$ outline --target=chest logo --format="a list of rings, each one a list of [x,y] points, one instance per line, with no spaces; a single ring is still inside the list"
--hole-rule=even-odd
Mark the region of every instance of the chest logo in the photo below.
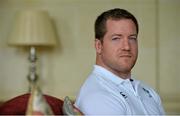
[[[145,93],[147,93],[150,98],[152,97],[152,96],[149,91],[150,90],[148,90],[144,88],[142,88]]]
[[[126,95],[122,92],[119,93],[126,99],[127,97],[127,95]]]

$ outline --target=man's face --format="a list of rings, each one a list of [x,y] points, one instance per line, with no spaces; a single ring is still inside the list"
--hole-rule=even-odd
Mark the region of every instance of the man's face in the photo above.
[[[122,78],[126,78],[126,76],[130,74],[131,70],[133,67],[136,61],[138,53],[138,45],[137,36],[136,27],[133,21],[128,19],[114,20],[109,19],[106,23],[106,32],[103,39],[103,42],[100,42],[102,41],[96,39],[95,44],[98,59],[97,64],[98,64],[104,67],[114,73],[120,76],[122,76]]]

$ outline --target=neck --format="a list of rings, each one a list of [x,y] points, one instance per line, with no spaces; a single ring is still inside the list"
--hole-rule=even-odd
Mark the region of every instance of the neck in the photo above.
[[[131,77],[131,70],[125,70],[112,67],[114,66],[109,66],[102,61],[102,57],[101,59],[99,54],[97,54],[96,61],[96,65],[98,65],[106,69],[116,75],[120,78],[125,79],[130,79]]]
[[[121,72],[117,70],[115,70],[106,66],[107,65],[103,65],[96,62],[96,65],[100,66],[111,72],[116,75],[120,78],[125,79],[130,79],[131,77],[131,72]]]
[[[123,79],[130,79],[131,77],[131,72],[122,72],[111,68],[100,65],[101,66],[108,70],[119,77]]]

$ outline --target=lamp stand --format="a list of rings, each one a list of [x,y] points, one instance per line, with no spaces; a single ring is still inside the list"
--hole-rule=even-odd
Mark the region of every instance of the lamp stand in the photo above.
[[[29,83],[29,93],[32,89],[33,85],[37,83],[38,77],[37,73],[36,72],[36,59],[37,61],[36,51],[35,47],[31,46],[30,49],[30,51],[28,59],[30,63],[29,72],[28,76],[27,76]]]

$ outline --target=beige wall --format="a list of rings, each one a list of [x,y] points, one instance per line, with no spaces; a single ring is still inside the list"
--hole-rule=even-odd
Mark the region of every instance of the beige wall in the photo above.
[[[168,109],[172,112],[178,111],[180,115],[180,73],[179,75],[180,67],[180,60],[179,62],[180,56],[180,13],[179,15],[180,7],[180,1],[178,0],[172,0],[174,1],[168,0],[160,0],[159,11],[159,32],[158,30],[159,36],[159,63],[159,81],[160,87],[159,85],[159,90],[164,99],[164,103]]]
[[[43,9],[48,11],[53,20],[57,30],[58,38],[58,46],[51,50],[43,49],[39,50],[38,57],[38,69],[41,86],[44,93],[61,98],[67,95],[74,98],[83,82],[91,70],[95,61],[94,40],[94,35],[93,28],[95,18],[103,11],[111,8],[118,7],[127,9],[135,15],[139,21],[140,28],[139,41],[139,59],[132,73],[139,79],[156,89],[162,96],[166,110],[170,113],[180,113],[180,80],[178,72],[180,68],[180,64],[177,59],[180,59],[179,48],[180,38],[180,13],[179,15],[180,7],[180,0],[0,0],[0,100],[6,100],[18,95],[22,94],[28,91],[28,84],[27,79],[28,67],[29,65],[27,59],[28,55],[27,50],[23,50],[19,48],[12,48],[7,45],[8,34],[11,28],[15,13],[20,10],[31,9]]]

